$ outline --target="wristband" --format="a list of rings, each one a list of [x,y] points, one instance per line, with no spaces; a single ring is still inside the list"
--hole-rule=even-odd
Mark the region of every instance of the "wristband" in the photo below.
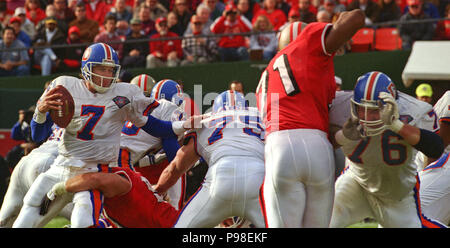
[[[33,116],[33,118],[37,124],[38,123],[41,124],[45,122],[46,120],[46,113],[44,113],[40,112],[36,107],[36,110]]]
[[[394,121],[389,127],[390,129],[396,133],[398,133],[404,125],[405,124],[401,121],[397,119],[397,120]]]

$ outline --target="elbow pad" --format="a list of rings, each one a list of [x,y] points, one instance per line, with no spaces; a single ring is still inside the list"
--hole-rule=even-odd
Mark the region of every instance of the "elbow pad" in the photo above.
[[[443,141],[440,136],[430,131],[422,129],[420,129],[420,138],[419,142],[415,145],[413,147],[418,150],[425,154],[427,157],[434,158],[439,158],[442,154],[445,148],[444,145]]]

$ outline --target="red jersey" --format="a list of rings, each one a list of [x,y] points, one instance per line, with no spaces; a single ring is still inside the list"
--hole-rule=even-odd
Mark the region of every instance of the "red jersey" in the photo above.
[[[334,76],[334,65],[333,60],[334,54],[327,54],[325,47],[325,34],[333,25],[326,23],[312,23],[307,25],[297,38],[286,47],[275,55],[263,73],[256,91],[258,108],[263,115],[264,123],[266,127],[266,134],[276,131],[290,129],[317,129],[328,133],[328,108],[335,96],[335,92],[336,88]]]
[[[169,203],[162,200],[160,196],[153,192],[150,188],[150,183],[138,173],[133,171],[129,168],[111,167],[111,172],[118,174],[130,181],[132,185],[131,189],[127,194],[104,199],[104,208],[109,218],[124,227],[133,228],[168,228],[173,226],[178,216],[179,211],[175,210]]]

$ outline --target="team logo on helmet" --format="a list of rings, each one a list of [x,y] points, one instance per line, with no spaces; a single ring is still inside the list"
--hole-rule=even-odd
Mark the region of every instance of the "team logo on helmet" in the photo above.
[[[92,50],[92,48],[90,47],[88,47],[83,54],[82,59],[82,61],[87,61],[90,57]]]

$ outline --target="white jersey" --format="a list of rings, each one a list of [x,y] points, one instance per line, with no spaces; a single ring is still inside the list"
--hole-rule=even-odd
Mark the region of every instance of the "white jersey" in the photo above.
[[[264,128],[256,108],[250,108],[247,110],[229,110],[216,113],[202,121],[203,128],[194,130],[185,136],[188,137],[196,136],[196,150],[198,154],[204,158],[208,165],[213,165],[220,159],[224,157],[231,156],[253,157],[264,160],[264,144],[263,139],[264,135]]]
[[[156,102],[154,99],[145,97],[136,85],[125,83],[119,83],[113,84],[108,92],[101,94],[95,94],[89,91],[83,80],[74,77],[62,76],[55,79],[48,88],[49,90],[57,85],[63,85],[71,94],[74,100],[75,108],[73,119],[65,129],[65,132],[59,145],[59,154],[69,159],[70,166],[83,167],[86,162],[101,164],[108,164],[117,160],[120,142],[120,132],[126,120],[130,120],[138,126],[143,126],[147,121],[145,110]]]
[[[342,148],[347,158],[348,172],[364,189],[371,193],[376,195],[393,199],[401,199],[409,193],[416,183],[416,170],[417,166],[414,161],[417,151],[400,136],[390,130],[386,130],[382,134],[375,136],[347,143]],[[398,103],[400,119],[404,122],[416,127],[433,131],[434,121],[428,114],[432,109],[430,104],[420,101],[406,94],[399,92],[399,96]]]
[[[443,122],[450,123],[450,90],[449,90],[444,93],[444,94],[436,103],[433,108],[437,116],[439,122]],[[450,145],[446,147],[445,152],[450,152]]]
[[[155,137],[151,135],[137,127],[131,122],[127,121],[124,125],[122,129],[120,143],[120,148],[127,149],[130,153],[130,161],[131,165],[135,164],[141,158],[149,151],[153,150],[156,151],[162,148],[161,138]],[[166,121],[178,121],[184,119],[184,113],[173,103],[163,99],[161,99],[152,106],[151,113],[155,118]]]
[[[342,127],[343,125],[348,119],[351,115],[351,104],[350,106],[351,101],[350,100],[353,96],[353,91],[337,91],[335,97],[332,102],[331,105],[329,112],[329,124],[337,126]]]

